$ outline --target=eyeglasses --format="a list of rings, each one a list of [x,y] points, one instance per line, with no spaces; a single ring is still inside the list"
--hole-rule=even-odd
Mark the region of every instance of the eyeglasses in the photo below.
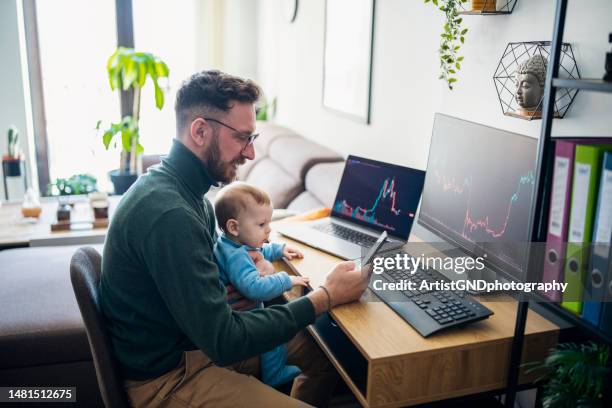
[[[241,140],[245,142],[245,144],[242,151],[246,150],[250,145],[252,145],[259,135],[259,133],[250,134],[246,134],[237,130],[233,127],[219,120],[212,118],[204,117],[205,120],[217,123],[235,132],[239,138]]]

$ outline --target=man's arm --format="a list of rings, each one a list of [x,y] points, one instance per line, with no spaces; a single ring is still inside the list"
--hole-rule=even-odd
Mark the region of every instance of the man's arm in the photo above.
[[[261,276],[248,254],[246,251],[236,251],[232,257],[228,260],[226,273],[230,282],[241,294],[250,299],[264,301],[276,298],[286,291],[291,289],[292,285],[291,280],[286,272],[279,272],[271,275]]]
[[[219,365],[227,365],[261,353],[289,340],[299,331],[314,321],[315,316],[313,303],[307,298],[299,299],[284,305],[276,305],[265,309],[248,312],[233,312],[226,302],[226,291],[219,279],[218,270],[213,258],[213,240],[201,220],[182,209],[176,209],[163,214],[142,244],[144,260],[169,311],[181,329],[197,347]]]

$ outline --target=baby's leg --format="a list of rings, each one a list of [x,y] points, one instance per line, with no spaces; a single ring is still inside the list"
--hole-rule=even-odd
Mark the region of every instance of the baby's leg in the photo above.
[[[279,386],[292,380],[301,373],[300,369],[296,366],[292,365],[287,365],[287,350],[285,345],[281,345],[270,351],[263,354],[262,353],[261,360],[262,382],[271,386]]]

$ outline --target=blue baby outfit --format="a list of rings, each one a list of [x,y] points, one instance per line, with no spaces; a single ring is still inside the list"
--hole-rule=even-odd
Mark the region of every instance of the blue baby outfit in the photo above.
[[[284,245],[272,243],[264,245],[261,249],[249,247],[235,242],[228,238],[225,234],[220,234],[214,249],[215,258],[219,268],[221,281],[226,285],[231,284],[245,297],[252,300],[259,301],[257,308],[263,308],[263,302],[277,297],[292,287],[291,280],[286,272],[281,272],[266,276],[261,276],[248,252],[254,250],[261,252],[264,258],[271,262],[280,259],[283,255]],[[262,379],[264,383],[273,386],[281,385],[295,378],[301,372],[297,366],[287,365],[287,351],[285,345],[281,345],[268,352],[261,354]]]

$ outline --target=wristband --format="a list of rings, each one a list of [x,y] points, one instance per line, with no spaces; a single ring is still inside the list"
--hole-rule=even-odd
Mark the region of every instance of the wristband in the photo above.
[[[320,284],[319,288],[323,289],[327,296],[328,300],[328,311],[331,310],[332,306],[331,296],[328,289],[325,286],[321,285]]]

